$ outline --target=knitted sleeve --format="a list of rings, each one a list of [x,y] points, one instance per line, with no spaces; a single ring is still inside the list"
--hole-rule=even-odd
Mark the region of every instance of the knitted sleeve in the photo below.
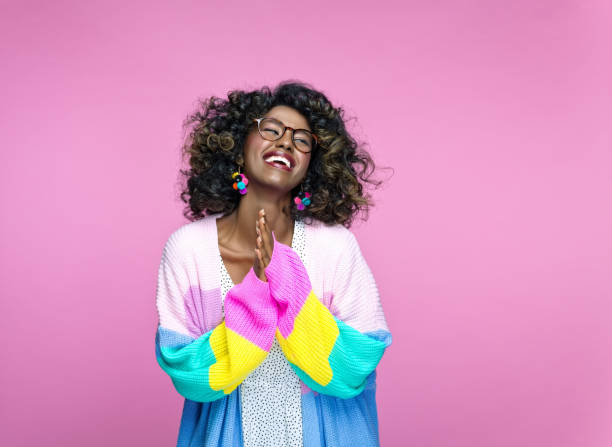
[[[374,371],[385,350],[391,343],[391,335],[387,328],[374,278],[361,253],[354,235],[347,230],[344,234],[347,239],[335,271],[332,289],[335,315],[322,303],[313,290],[306,269],[298,255],[289,247],[274,239],[273,255],[266,271],[272,297],[276,300],[279,308],[279,318],[276,336],[288,361],[298,376],[314,391],[342,398],[352,398],[363,391],[368,375]]]
[[[207,327],[202,322],[208,320],[206,304],[208,291],[200,289],[197,279],[197,269],[203,267],[180,253],[190,251],[181,249],[172,234],[164,248],[158,274],[156,299],[159,321],[155,339],[157,362],[170,377],[178,393],[191,400],[202,402],[217,400],[232,392],[265,358],[272,345],[277,324],[277,306],[270,296],[268,283],[259,279],[251,268],[243,281],[230,289],[225,298],[225,319],[215,327],[203,333],[202,327]],[[215,290],[215,298],[220,300],[220,291]]]

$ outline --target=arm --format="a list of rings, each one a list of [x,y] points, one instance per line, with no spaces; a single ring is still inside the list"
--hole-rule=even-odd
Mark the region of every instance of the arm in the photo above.
[[[159,323],[156,335],[156,357],[160,366],[170,376],[178,393],[191,400],[203,402],[217,400],[232,392],[244,379],[253,370],[264,360],[272,345],[277,321],[277,308],[269,293],[268,283],[258,279],[252,268],[241,283],[231,288],[225,299],[225,320],[211,330],[201,334],[202,330],[193,329],[199,325],[193,320],[202,320],[194,309],[204,307],[207,291],[202,291],[193,279],[197,277],[195,268],[189,268],[189,260],[182,256],[172,235],[164,248],[158,275],[156,303],[159,316]],[[188,306],[188,301],[196,298],[194,306]],[[203,313],[211,310],[204,308]]]
[[[265,271],[269,282],[271,295],[277,301],[279,309],[279,320],[276,335],[280,345],[297,375],[312,389],[318,392],[343,398],[353,397],[363,391],[368,375],[374,371],[385,350],[391,343],[391,335],[387,328],[374,279],[351,232],[345,232],[346,241],[334,277],[332,290],[334,303],[339,316],[333,315],[314,293],[306,270],[298,255],[291,248],[275,240],[271,260]]]

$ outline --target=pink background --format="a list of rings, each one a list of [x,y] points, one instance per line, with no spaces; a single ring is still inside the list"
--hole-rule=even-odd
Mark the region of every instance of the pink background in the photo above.
[[[225,96],[230,89],[253,89],[291,77],[311,83],[345,108],[356,136],[367,143],[378,164],[396,169],[384,188],[374,192],[377,203],[368,221],[353,228],[377,280],[394,341],[379,366],[378,403],[382,446],[456,447],[507,446],[603,447],[612,445],[612,200],[610,8],[606,1],[451,1],[167,2],[4,2],[0,8],[1,88],[1,331],[0,444],[8,446],[167,446],[175,444],[183,401],[155,360],[154,343],[157,315],[154,303],[157,270],[165,238],[184,222],[177,186],[182,121],[202,96]]]

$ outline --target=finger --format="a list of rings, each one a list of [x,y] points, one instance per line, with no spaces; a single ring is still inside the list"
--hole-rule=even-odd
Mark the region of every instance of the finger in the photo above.
[[[262,256],[267,265],[270,261],[272,254],[273,247],[273,243],[271,234],[270,230],[265,228],[265,220],[260,224],[261,233],[260,237],[262,242]]]
[[[264,240],[264,242],[266,246],[267,251],[270,257],[272,256],[274,245],[274,239],[272,231],[268,224],[267,219],[264,215],[264,226],[266,231],[263,233],[267,236]]]
[[[267,267],[267,263],[266,265],[263,254],[261,250],[260,249],[256,249],[257,257],[258,261],[257,261],[260,268],[260,273],[261,278],[259,279],[263,279],[263,270]]]
[[[257,228],[260,234],[260,236],[263,231],[263,227],[262,223],[264,222],[261,220],[265,218],[265,213],[264,209],[260,209],[258,213],[258,216],[256,220],[257,224]]]
[[[257,233],[256,242],[256,246],[261,248],[262,246],[263,248],[263,243],[262,232],[260,228],[260,223],[257,219],[256,224],[256,235]],[[261,241],[261,246],[260,244]]]
[[[263,270],[262,265],[260,260],[260,256],[257,249],[255,249],[255,257],[254,262],[253,269],[256,275],[259,279],[262,279],[262,272]]]
[[[265,233],[262,229],[263,223],[261,220],[258,220],[258,235],[256,239],[256,245],[261,253],[262,265],[266,266],[269,262],[268,260],[270,259],[271,253],[268,253],[269,247],[265,242]]]
[[[265,267],[266,266],[264,262],[263,255],[262,251],[259,249],[255,249],[256,255],[256,261],[258,264],[258,266],[260,269]]]
[[[260,254],[260,258],[262,262],[262,266],[265,268],[269,264],[271,257],[266,248],[260,238],[258,241],[258,249]]]
[[[253,269],[256,275],[259,277],[261,268],[261,264],[259,262],[259,257],[257,251],[257,249],[254,249],[254,256]]]
[[[258,238],[261,238],[262,244],[265,248],[266,246],[266,233],[264,225],[263,217],[258,220]]]
[[[260,230],[261,234],[264,244],[266,247],[270,247],[270,241],[272,237],[271,232],[266,220],[265,215],[264,217],[260,218]]]

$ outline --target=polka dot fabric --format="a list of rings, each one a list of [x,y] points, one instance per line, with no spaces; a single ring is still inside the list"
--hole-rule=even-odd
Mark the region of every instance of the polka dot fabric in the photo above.
[[[269,353],[261,365],[248,375],[240,386],[243,441],[245,447],[303,447],[301,400],[301,381],[288,363],[276,338],[275,339]],[[303,262],[305,253],[305,234],[303,221],[295,220],[294,231],[291,248],[300,256]],[[224,300],[227,293],[234,285],[221,257],[220,258],[222,296]]]

